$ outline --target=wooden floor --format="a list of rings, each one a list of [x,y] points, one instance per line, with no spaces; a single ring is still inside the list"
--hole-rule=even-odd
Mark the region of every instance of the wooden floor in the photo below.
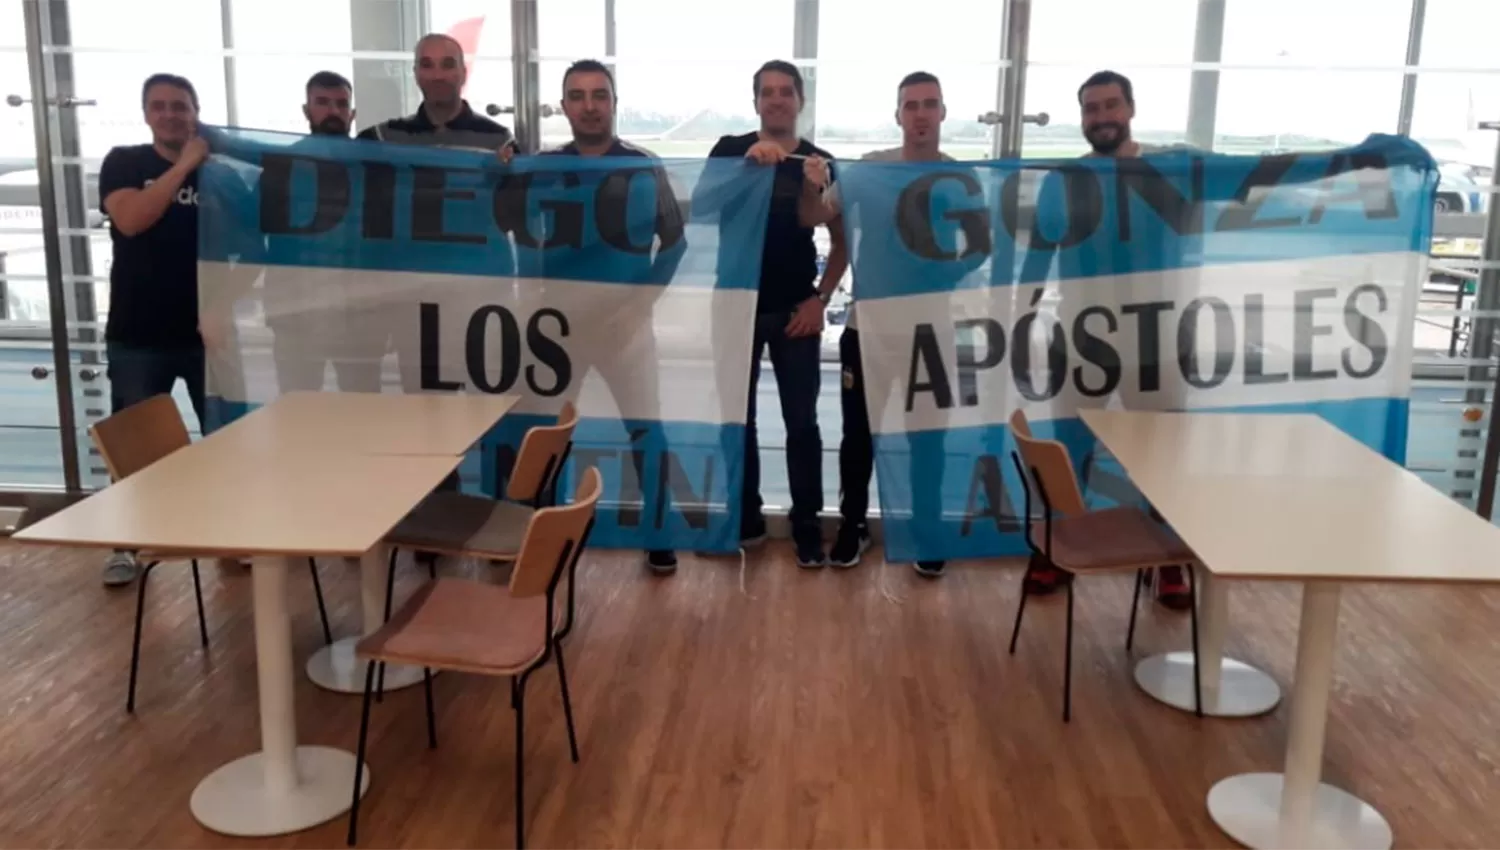
[[[685,560],[676,578],[651,579],[633,554],[595,553],[581,571],[581,622],[567,645],[583,762],[569,763],[554,667],[531,678],[526,726],[529,844],[540,847],[1232,847],[1206,814],[1205,797],[1214,781],[1239,772],[1280,769],[1287,705],[1264,719],[1201,721],[1156,703],[1134,687],[1123,646],[1130,587],[1126,579],[1101,578],[1080,584],[1073,723],[1061,723],[1062,599],[1032,605],[1016,657],[1004,653],[1017,590],[1015,565],[956,565],[942,581],[925,582],[903,567],[801,573],[782,543],[750,557],[742,592],[738,560]],[[99,558],[0,544],[0,694],[0,844],[11,847],[342,847],[344,818],[300,835],[260,843],[225,839],[199,827],[188,812],[188,796],[205,773],[259,746],[248,570],[208,567],[204,575],[212,648],[199,650],[188,573],[164,566],[152,577],[137,716],[123,712],[134,590],[103,590],[98,581]],[[1500,593],[1467,589],[1377,588],[1346,592],[1324,777],[1375,804],[1392,822],[1398,847],[1482,847],[1500,841]],[[420,687],[393,694],[373,713],[370,758],[374,778],[362,816],[361,847],[507,847],[512,843],[513,719],[504,682],[444,674],[437,681],[439,750],[426,750]],[[1229,654],[1261,666],[1287,687],[1294,659],[1297,591],[1281,585],[1246,585],[1233,588]],[[354,748],[360,699],[321,691],[299,675],[297,709],[303,742]],[[338,632],[357,628],[357,576],[331,562],[321,572]],[[1142,616],[1137,654],[1186,645],[1186,616],[1152,609]],[[298,665],[321,641],[310,584],[304,572],[291,581]]]

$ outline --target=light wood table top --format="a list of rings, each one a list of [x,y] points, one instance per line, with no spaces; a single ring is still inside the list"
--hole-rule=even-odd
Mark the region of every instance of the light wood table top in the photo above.
[[[245,452],[234,442],[215,435],[176,452],[141,471],[13,535],[19,542],[203,555],[290,555],[358,557],[374,546],[418,503],[459,465],[458,455],[384,456],[352,453],[288,451],[280,454]]]
[[[1080,416],[1126,471],[1135,485],[1216,576],[1252,579],[1441,582],[1500,582],[1500,530],[1399,466],[1315,415],[1138,412],[1085,410]]]
[[[284,450],[293,445],[300,448],[372,455],[464,455],[518,403],[517,395],[453,394],[396,394],[329,392],[290,392],[215,433],[214,438],[233,441],[248,451]]]

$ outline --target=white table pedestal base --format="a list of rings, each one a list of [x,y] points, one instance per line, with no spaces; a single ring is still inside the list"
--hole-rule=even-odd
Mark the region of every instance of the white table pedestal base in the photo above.
[[[364,691],[366,664],[356,657],[355,648],[360,639],[351,637],[340,639],[316,651],[306,662],[306,673],[313,682],[324,689],[341,693],[362,695]],[[423,670],[419,667],[388,665],[384,677],[384,689],[388,692],[402,689],[423,682]]]
[[[1227,834],[1242,845],[1259,850],[1293,847],[1326,850],[1390,850],[1394,842],[1391,827],[1377,810],[1353,795],[1323,782],[1317,786],[1303,837],[1296,837],[1294,827],[1285,839],[1281,834],[1281,804],[1284,776],[1276,773],[1251,773],[1226,778],[1213,786],[1208,796],[1208,808],[1213,821]]]
[[[332,820],[350,810],[356,761],[353,753],[329,747],[299,746],[295,753],[297,784],[289,790],[273,793],[267,786],[267,771],[263,753],[254,753],[223,765],[202,780],[191,795],[190,808],[195,819],[208,829],[225,835],[243,837],[263,837],[295,833]],[[361,797],[369,789],[370,771],[366,764],[361,785]]]
[[[1199,671],[1202,678],[1202,709],[1204,716],[1223,717],[1251,717],[1271,711],[1280,702],[1281,692],[1275,680],[1255,667],[1233,659],[1223,658],[1221,662],[1218,687],[1211,687],[1206,671]],[[1134,671],[1135,681],[1142,690],[1163,703],[1190,713],[1195,711],[1193,664],[1194,657],[1191,651],[1178,651],[1149,657],[1139,662]]]

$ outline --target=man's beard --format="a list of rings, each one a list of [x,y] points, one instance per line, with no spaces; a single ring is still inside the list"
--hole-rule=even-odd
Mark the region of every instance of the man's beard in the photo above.
[[[1097,124],[1085,131],[1085,137],[1094,151],[1102,155],[1112,155],[1128,140],[1129,136],[1123,125],[1115,122],[1104,122]],[[1113,138],[1100,138],[1100,131],[1114,129]]]
[[[310,124],[310,133],[320,135],[328,135],[347,136],[348,132],[348,127],[343,121],[335,116],[330,116],[315,124]]]

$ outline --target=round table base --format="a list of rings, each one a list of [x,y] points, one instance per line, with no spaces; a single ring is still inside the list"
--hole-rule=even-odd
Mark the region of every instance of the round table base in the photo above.
[[[1279,833],[1280,807],[1284,776],[1276,773],[1251,773],[1226,778],[1213,786],[1208,794],[1208,809],[1213,820],[1223,831],[1240,844],[1258,850],[1283,847]],[[1329,850],[1390,850],[1393,844],[1392,829],[1381,814],[1365,802],[1343,790],[1327,784],[1318,784],[1307,836],[1289,838],[1293,847]]]
[[[220,834],[241,837],[265,837],[295,833],[333,820],[350,810],[356,761],[353,753],[329,747],[301,746],[295,751],[299,783],[289,792],[272,794],[265,787],[265,767],[263,754],[255,753],[221,766],[202,780],[191,795],[190,806],[193,815],[203,826]],[[370,772],[367,764],[362,776],[361,797],[369,788]]]
[[[319,649],[307,660],[306,671],[310,679],[320,687],[335,692],[360,695],[364,693],[366,663],[356,658],[354,650],[359,638],[343,638]],[[423,682],[422,668],[387,664],[384,680],[384,689],[388,692],[402,689]]]
[[[1280,702],[1281,694],[1278,684],[1267,674],[1243,662],[1227,658],[1222,661],[1220,683],[1216,692],[1203,683],[1202,693],[1203,715],[1216,717],[1251,717],[1269,712]],[[1194,712],[1193,653],[1184,651],[1163,654],[1145,658],[1135,668],[1134,677],[1139,687],[1157,700],[1187,712]]]

